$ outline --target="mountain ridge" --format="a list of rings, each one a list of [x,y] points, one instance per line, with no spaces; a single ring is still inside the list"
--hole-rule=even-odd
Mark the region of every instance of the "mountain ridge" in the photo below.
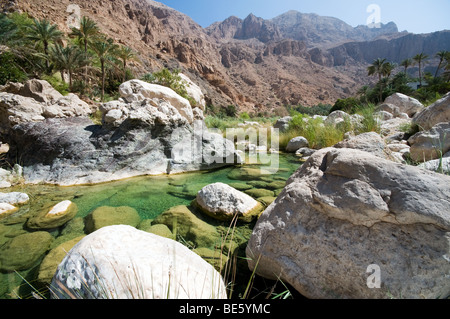
[[[335,35],[319,34],[319,26],[309,26],[294,39],[286,34],[304,29],[312,15],[289,10],[292,19],[303,19],[302,23],[292,24],[297,27],[288,32],[287,27],[249,14],[245,19],[232,16],[221,22],[217,22],[206,28],[202,27],[189,17],[161,3],[150,0],[117,0],[113,1],[95,0],[77,0],[82,15],[86,15],[97,22],[103,32],[120,44],[126,45],[138,52],[140,63],[134,63],[133,67],[137,76],[164,68],[179,68],[204,90],[208,104],[218,106],[237,105],[240,110],[254,113],[271,112],[287,104],[311,106],[319,103],[332,104],[338,99],[354,94],[363,84],[367,84],[372,80],[367,76],[368,54],[370,50],[351,37],[376,37],[380,40],[393,41],[406,35],[398,31],[395,24],[385,26],[379,30],[368,30],[367,26],[353,27],[336,18],[329,19],[314,15],[315,19],[329,21],[327,29],[337,25]],[[57,24],[63,32],[68,32],[66,8],[73,2],[68,0],[22,0],[0,0],[13,4],[13,10],[19,10],[39,19],[45,18]],[[410,43],[410,52],[416,48]],[[383,58],[383,49],[378,52]]]

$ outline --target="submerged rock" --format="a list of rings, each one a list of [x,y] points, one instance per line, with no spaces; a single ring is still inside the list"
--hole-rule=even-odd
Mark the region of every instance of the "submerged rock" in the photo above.
[[[27,227],[31,229],[50,229],[59,227],[63,225],[69,221],[74,218],[78,211],[78,208],[76,204],[68,200],[59,203],[49,209],[44,211],[29,219],[27,223]]]
[[[141,220],[139,214],[134,208],[126,206],[118,207],[114,207],[104,206],[96,209],[88,215],[85,219],[86,231],[90,233],[94,232],[104,227],[114,225],[129,225],[135,227],[139,224]]]
[[[410,166],[395,163],[358,150],[328,148],[316,152],[288,181],[287,185],[275,201],[263,213],[256,224],[246,250],[250,269],[256,268],[256,273],[266,278],[279,279],[290,284],[307,298],[428,298],[446,298],[450,293],[450,283],[448,279],[450,215],[449,207],[450,189],[450,177]],[[379,289],[371,289],[373,270],[367,273],[372,265],[379,266],[381,279]]]
[[[187,206],[182,205],[171,208],[160,215],[152,222],[152,225],[162,224],[167,226],[171,231],[174,237],[181,236],[186,241],[191,243],[196,247],[213,247],[215,243],[220,242],[220,236],[215,227],[202,220],[193,213]]]
[[[106,299],[218,299],[226,298],[226,289],[220,274],[209,264],[199,256],[178,242],[139,230],[129,226],[120,225],[103,228],[85,237],[72,249],[59,266],[52,282],[52,289],[55,293],[54,297],[60,299],[75,297],[79,298]]]
[[[47,232],[40,231],[40,232],[27,233],[16,237],[12,239],[0,248],[0,270],[4,271],[25,270],[31,268],[46,252],[49,248],[54,238]]]

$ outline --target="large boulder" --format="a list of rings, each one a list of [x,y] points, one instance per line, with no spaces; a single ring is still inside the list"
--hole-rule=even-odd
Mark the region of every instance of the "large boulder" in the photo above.
[[[0,93],[0,133],[4,134],[8,134],[10,128],[18,124],[30,122],[39,122],[49,118],[64,118],[78,116],[87,116],[92,113],[92,109],[87,103],[83,101],[76,95],[71,93],[66,96],[64,96],[54,89],[47,81],[34,79],[27,81],[24,85],[17,83],[11,83],[5,86]]]
[[[250,221],[261,212],[263,208],[262,205],[250,196],[235,189],[230,186],[223,183],[215,183],[206,186],[199,191],[196,198],[196,203],[204,213],[218,220],[232,220],[236,215],[240,220]]]
[[[52,289],[55,298],[114,299],[209,299],[226,298],[226,289],[220,274],[209,264],[196,254],[178,242],[136,229],[130,226],[121,225],[103,228],[87,236],[74,246],[59,266],[53,278]]]
[[[128,103],[139,102],[149,99],[157,99],[164,100],[177,109],[180,114],[190,123],[192,123],[194,118],[193,117],[192,108],[188,100],[179,95],[171,89],[167,87],[138,80],[134,79],[121,84],[119,88],[119,92],[122,98]]]
[[[398,113],[405,113],[410,117],[412,117],[417,113],[423,110],[425,106],[416,99],[408,96],[401,93],[396,93],[392,95],[385,99],[384,103],[386,104],[390,104],[395,105],[398,109]]]
[[[288,179],[287,185],[275,201],[266,209],[257,222],[246,250],[250,269],[256,269],[256,273],[267,278],[279,279],[290,284],[307,298],[445,298],[450,294],[450,283],[448,279],[450,244],[450,214],[448,198],[450,198],[450,177],[426,171],[416,167],[394,163],[359,150],[327,148],[314,153],[306,163]]]
[[[410,146],[410,155],[413,160],[418,162],[422,162],[441,158],[444,154],[450,151],[450,122],[445,123],[440,123],[434,126],[429,130],[416,133],[407,140]]]
[[[420,130],[428,130],[437,124],[445,122],[450,122],[450,93],[447,93],[444,97],[415,115],[413,119],[413,124],[417,125]]]

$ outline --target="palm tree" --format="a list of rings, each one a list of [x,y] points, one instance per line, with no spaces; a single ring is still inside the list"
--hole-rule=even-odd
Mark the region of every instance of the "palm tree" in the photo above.
[[[386,62],[382,65],[382,75],[389,79],[392,73],[396,67],[396,63]]]
[[[99,36],[100,30],[95,21],[91,20],[89,17],[83,16],[80,22],[80,28],[72,28],[69,36],[76,37],[81,45],[83,46],[86,59],[88,55],[88,46],[93,40]],[[87,81],[87,65],[85,71],[85,81]]]
[[[436,78],[441,67],[443,62],[446,57],[446,55],[450,52],[443,50],[445,51],[441,51],[437,52],[436,57],[439,57],[440,59],[439,65],[438,66],[434,77]]]
[[[105,66],[107,62],[112,60],[115,56],[117,49],[117,45],[113,43],[113,39],[99,39],[91,43],[90,47],[97,57],[100,63],[101,73],[102,88],[101,95],[102,102],[104,98],[105,80]]]
[[[46,58],[46,67],[48,72],[50,68],[48,52],[49,52],[49,47],[51,43],[55,43],[62,39],[63,33],[59,31],[57,25],[52,25],[47,19],[39,20],[34,19],[34,23],[27,28],[27,32],[26,39],[33,41],[37,44],[43,44],[43,52]]]
[[[130,61],[136,60],[136,55],[134,51],[129,47],[125,46],[121,46],[117,51],[117,58],[121,60],[122,60],[122,70],[123,74],[122,83],[126,81],[126,72],[127,62]]]
[[[63,74],[64,71],[67,71],[69,76],[69,90],[72,90],[72,83],[73,73],[78,69],[83,66],[87,64],[86,56],[84,54],[79,48],[73,45],[65,47],[65,48],[59,44],[58,44],[50,48],[50,54],[51,58],[54,63],[54,67],[61,72],[62,79],[64,79]]]
[[[400,64],[400,66],[404,67],[404,73],[407,74],[407,71],[408,67],[412,66],[413,64],[413,63],[412,59],[407,59],[403,60]]]
[[[412,58],[418,64],[419,68],[419,76],[420,86],[422,86],[422,66],[425,61],[428,57],[428,55],[426,55],[424,53],[418,54]]]
[[[386,68],[385,64],[388,63],[385,59],[377,58],[379,59],[374,60],[372,64],[368,68],[368,76],[377,75],[379,80],[378,82],[380,87],[379,94],[379,102],[383,101],[382,100],[382,97],[383,87],[381,84],[382,77],[385,72],[386,72]]]

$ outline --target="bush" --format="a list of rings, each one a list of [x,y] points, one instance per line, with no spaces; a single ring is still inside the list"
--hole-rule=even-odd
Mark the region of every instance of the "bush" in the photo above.
[[[330,114],[331,113],[335,111],[340,110],[350,114],[354,113],[355,108],[360,104],[359,100],[353,97],[349,97],[351,98],[342,99],[338,99],[335,104],[330,110]]]
[[[22,82],[27,80],[27,75],[19,66],[16,60],[16,58],[12,53],[8,52],[3,52],[0,56],[0,85],[4,85],[8,82]]]
[[[289,108],[289,112],[292,116],[298,114],[298,113],[312,116],[315,115],[327,116],[332,108],[332,106],[328,104],[319,104],[311,107],[307,107],[300,105],[295,107],[291,107]]]

